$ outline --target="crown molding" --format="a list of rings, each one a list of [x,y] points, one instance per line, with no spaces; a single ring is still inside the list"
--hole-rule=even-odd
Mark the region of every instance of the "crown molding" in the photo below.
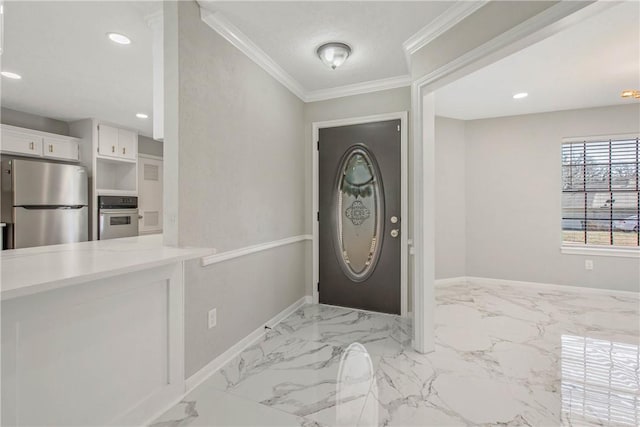
[[[242,52],[303,101],[305,96],[305,90],[301,85],[269,56],[228,20],[219,12],[213,12],[208,10],[201,6],[200,9],[201,20],[204,22],[234,46]]]
[[[453,27],[488,3],[488,0],[480,0],[476,1],[457,1],[444,12],[404,42],[402,46],[404,50],[408,66],[410,67],[411,55]]]
[[[410,86],[412,80],[409,74],[400,76],[364,82],[327,89],[323,89],[307,92],[304,101],[307,102],[312,102],[338,98],[347,96],[356,95],[384,90]]]
[[[618,4],[617,2],[601,1],[592,2],[585,6],[585,1],[559,1],[554,5],[464,54],[443,66],[412,82],[414,88],[420,88],[434,84],[445,76],[450,76],[462,69],[481,60],[489,60],[503,49],[514,49],[517,42],[520,49],[541,40],[569,27],[577,22]]]
[[[201,20],[247,56],[304,102],[313,102],[409,86],[413,83],[410,75],[404,75],[336,87],[332,88],[308,91],[240,30],[220,13],[209,10],[199,2]],[[478,0],[476,1],[457,1],[442,14],[402,44],[409,67],[412,54],[454,26],[468,16],[486,4],[488,0]]]

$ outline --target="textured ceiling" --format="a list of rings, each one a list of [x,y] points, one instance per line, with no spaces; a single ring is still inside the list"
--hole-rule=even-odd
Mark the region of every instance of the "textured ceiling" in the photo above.
[[[432,1],[412,2],[390,1],[382,2],[237,2],[199,1],[208,10],[219,12],[257,45],[308,91],[325,89],[368,81],[401,76],[408,74],[402,43],[453,5],[453,2]],[[352,55],[344,65],[335,71],[322,64],[316,55],[316,47],[329,41],[339,41],[349,44],[353,50]]]
[[[5,2],[4,34],[5,38],[1,68],[19,73],[23,78],[18,81],[2,78],[2,106],[65,121],[93,117],[135,129],[145,135],[152,135],[152,33],[144,18],[161,6],[158,2],[19,2]],[[106,32],[122,32],[134,41],[128,46],[115,45],[106,38]],[[137,112],[147,113],[150,119],[142,120],[134,117]]]
[[[640,89],[640,27],[638,23],[640,15],[640,2],[634,1],[614,6],[597,15],[451,84],[436,92],[436,111],[438,115],[465,120],[562,110],[634,103],[639,100],[621,99],[620,92],[624,89]],[[513,100],[512,95],[519,92],[529,92],[529,97],[519,100]]]

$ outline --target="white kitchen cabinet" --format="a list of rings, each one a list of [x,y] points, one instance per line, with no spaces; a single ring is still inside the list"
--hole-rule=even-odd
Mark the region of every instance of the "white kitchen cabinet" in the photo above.
[[[62,160],[79,161],[79,139],[71,137],[7,125],[2,125],[2,153],[12,154],[31,157],[48,158]]]
[[[100,124],[98,128],[98,153],[105,156],[118,157],[118,129],[114,127]]]
[[[137,133],[128,130],[122,129],[107,125],[100,124],[98,128],[98,155],[131,160],[137,159]]]
[[[137,149],[138,137],[136,133],[134,132],[122,129],[118,129],[118,151],[120,156],[124,158],[135,160],[137,156]]]
[[[79,161],[79,142],[75,139],[67,139],[48,137],[44,137],[43,142],[43,157],[58,159]]]
[[[10,129],[3,125],[2,130],[2,152],[7,153],[32,156],[42,156],[43,150],[43,137],[39,135],[27,132]]]

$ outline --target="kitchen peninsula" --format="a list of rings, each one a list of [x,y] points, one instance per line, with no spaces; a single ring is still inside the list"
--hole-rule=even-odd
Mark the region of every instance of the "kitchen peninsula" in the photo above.
[[[2,425],[127,425],[144,423],[184,392],[183,294],[183,262],[210,254],[212,250],[163,247],[161,235],[153,235],[3,251],[1,255],[2,343]]]

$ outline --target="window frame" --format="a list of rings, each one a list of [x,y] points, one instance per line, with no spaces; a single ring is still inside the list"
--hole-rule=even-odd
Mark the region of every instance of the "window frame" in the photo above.
[[[640,258],[640,246],[631,247],[627,246],[609,245],[600,245],[584,243],[578,243],[564,242],[562,234],[563,229],[561,224],[560,229],[560,250],[561,254],[576,255],[607,256],[613,257]],[[569,143],[578,143],[601,142],[612,140],[640,139],[640,132],[638,133],[597,135],[595,136],[571,137],[562,138],[560,146],[561,153],[563,145]],[[563,215],[562,212],[562,202],[561,204],[560,220],[562,224]],[[562,197],[563,190],[559,193]],[[561,169],[562,167],[562,159],[561,161]]]

